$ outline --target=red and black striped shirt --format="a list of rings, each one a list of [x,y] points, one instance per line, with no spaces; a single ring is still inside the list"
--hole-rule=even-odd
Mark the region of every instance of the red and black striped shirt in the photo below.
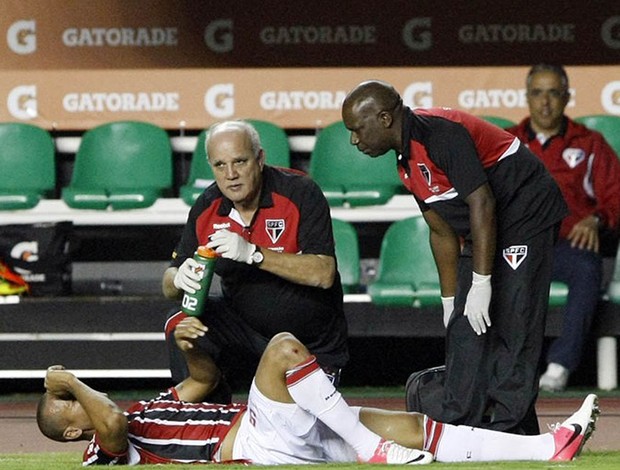
[[[116,455],[107,451],[100,446],[95,434],[84,454],[83,461],[85,465],[95,465],[178,463],[206,463],[213,462],[214,456],[228,432],[248,407],[244,404],[233,404],[225,405],[206,403],[189,403],[178,400],[175,389],[171,388],[150,401],[140,401],[131,406],[125,413],[128,420],[128,450],[124,454]]]

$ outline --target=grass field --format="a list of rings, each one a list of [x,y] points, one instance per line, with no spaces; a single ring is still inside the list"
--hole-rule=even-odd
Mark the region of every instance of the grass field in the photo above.
[[[449,469],[480,469],[489,470],[500,469],[504,470],[519,469],[529,470],[561,468],[578,468],[592,470],[617,470],[620,466],[620,452],[584,452],[577,460],[569,462],[502,462],[445,464],[434,462],[430,468],[434,470]],[[43,454],[10,454],[0,455],[0,468],[14,470],[76,470],[81,468],[81,453],[61,453]],[[321,469],[333,469],[344,470],[356,468],[368,467],[368,465],[360,464],[325,464],[320,466]],[[141,469],[161,470],[188,469],[187,465],[142,465]],[[226,465],[225,470],[238,470],[246,467],[238,465]],[[292,468],[299,468],[299,466],[283,466],[274,467],[280,470]],[[389,466],[392,468],[401,466]],[[272,467],[260,467],[267,469]]]

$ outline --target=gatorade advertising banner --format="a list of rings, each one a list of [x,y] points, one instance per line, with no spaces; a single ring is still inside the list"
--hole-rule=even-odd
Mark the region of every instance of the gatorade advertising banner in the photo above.
[[[201,129],[223,119],[248,118],[267,120],[287,129],[316,129],[341,119],[340,107],[346,93],[359,82],[372,78],[390,81],[398,90],[409,107],[445,106],[464,110],[477,115],[494,115],[518,121],[528,113],[525,97],[525,78],[529,67],[348,68],[232,69],[186,69],[102,70],[72,71],[70,81],[64,71],[42,71],[26,75],[21,72],[0,72],[0,96],[4,97],[4,106],[0,103],[0,120],[29,122],[51,130],[84,130],[106,122],[131,119],[151,122],[170,130]],[[572,96],[566,113],[574,117],[592,114],[620,114],[620,66],[567,66]]]
[[[620,10],[616,0],[602,0],[595,2],[539,2],[534,5],[512,0],[481,2],[421,0],[395,0],[380,2],[335,2],[331,0],[273,0],[251,1],[209,0],[194,1],[146,0],[3,0],[0,24],[6,43],[0,50],[0,69],[36,70],[158,68],[224,68],[449,66],[528,65],[532,60],[574,65],[618,64],[620,56]]]
[[[435,1],[398,1],[367,3],[351,9],[350,4],[320,0],[313,2],[264,0],[260,2],[137,0],[4,0],[0,28],[5,39],[0,49],[0,121],[25,121],[58,131],[84,130],[112,120],[135,119],[151,122],[170,130],[201,129],[221,119],[248,118],[269,120],[285,128],[315,129],[340,119],[340,106],[345,93],[362,80],[379,77],[397,86],[409,107],[449,106],[481,115],[496,115],[517,121],[526,114],[524,78],[531,64],[545,61],[566,65],[574,95],[567,111],[572,117],[589,114],[620,114],[620,11],[612,0],[597,2],[595,10],[585,2],[573,2],[559,7],[557,2],[542,3],[533,8],[519,7],[518,2],[501,0],[473,8],[469,2],[447,1],[438,8]]]

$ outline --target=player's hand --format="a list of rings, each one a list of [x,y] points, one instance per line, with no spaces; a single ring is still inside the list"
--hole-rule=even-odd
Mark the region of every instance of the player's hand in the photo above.
[[[246,241],[243,237],[235,233],[225,229],[219,230],[209,237],[210,240],[206,247],[212,248],[224,258],[227,258],[232,260],[249,264],[252,264],[252,255],[256,249],[255,245]]]
[[[72,381],[76,378],[73,373],[67,371],[61,364],[48,367],[44,381],[44,386],[47,392],[61,399],[67,400],[72,398],[71,389]]]
[[[200,282],[204,273],[202,269],[197,270],[195,269],[201,265],[197,261],[192,258],[187,258],[178,269],[173,281],[174,285],[177,289],[182,290],[190,294],[196,293],[196,291],[201,289]]]
[[[178,347],[183,351],[188,351],[194,348],[194,344],[197,339],[205,335],[208,329],[197,317],[188,316],[178,323],[175,329],[174,334],[175,341]]]
[[[595,216],[590,215],[575,224],[570,231],[567,237],[571,244],[571,247],[575,248],[584,249],[598,253],[599,249],[599,229],[598,220]]]
[[[480,275],[473,272],[472,284],[467,297],[464,313],[474,331],[479,335],[486,333],[487,329],[491,324],[489,313],[489,307],[492,293],[491,280],[491,275]]]
[[[454,309],[454,296],[448,297],[443,297],[442,295],[441,299],[443,308],[443,325],[447,328],[449,321]]]

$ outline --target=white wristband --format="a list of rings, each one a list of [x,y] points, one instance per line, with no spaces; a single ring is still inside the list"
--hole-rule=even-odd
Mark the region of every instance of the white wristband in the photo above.
[[[475,272],[472,272],[472,284],[485,284],[490,283],[491,279],[491,275],[481,275]]]
[[[447,327],[453,311],[454,309],[454,302],[455,296],[445,297],[441,296],[441,300],[443,309],[443,321],[444,327],[448,328]]]
[[[447,308],[453,309],[454,303],[454,296],[446,297],[441,296],[442,307],[443,305],[444,309],[449,309]]]

